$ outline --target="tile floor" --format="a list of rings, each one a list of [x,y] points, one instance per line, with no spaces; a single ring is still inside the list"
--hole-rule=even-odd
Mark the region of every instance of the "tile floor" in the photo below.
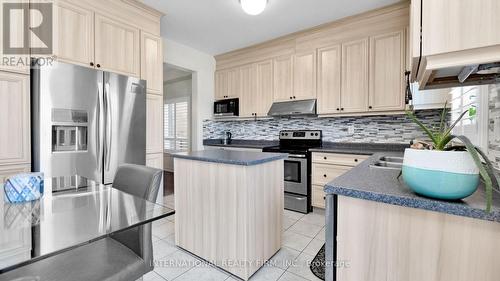
[[[311,213],[306,215],[286,210],[284,211],[282,248],[268,263],[252,276],[251,281],[263,280],[268,281],[278,280],[282,281],[321,280],[312,274],[308,265],[325,242],[324,234],[325,219],[323,210],[316,209]],[[154,270],[143,277],[143,281],[188,280],[206,281],[241,280],[236,277],[207,263],[185,251],[175,246],[174,235],[175,216],[171,216],[153,223],[153,248],[156,265]],[[173,197],[163,199],[165,204],[173,208]]]

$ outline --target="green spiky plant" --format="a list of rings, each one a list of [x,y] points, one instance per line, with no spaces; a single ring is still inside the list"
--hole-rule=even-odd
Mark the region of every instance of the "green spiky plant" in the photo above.
[[[446,120],[448,112],[447,104],[446,102],[441,114],[439,127],[429,128],[419,120],[413,111],[406,111],[407,116],[423,130],[433,143],[433,149],[440,151],[459,150],[464,148],[451,145],[452,140],[457,139],[462,142],[468,152],[469,152],[478,168],[481,178],[484,183],[486,192],[486,212],[490,213],[492,204],[493,188],[498,189],[499,180],[493,171],[493,168],[491,163],[484,153],[478,147],[474,146],[470,140],[466,137],[461,135],[457,136],[452,134],[453,129],[467,113],[471,119],[476,113],[475,107],[461,113],[456,121],[448,127]]]

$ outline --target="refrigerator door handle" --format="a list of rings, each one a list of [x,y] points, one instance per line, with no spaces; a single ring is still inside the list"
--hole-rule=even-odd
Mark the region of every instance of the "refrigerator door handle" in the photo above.
[[[110,90],[110,86],[108,82],[106,82],[105,85],[105,89],[106,105],[105,109],[106,119],[106,147],[105,152],[106,150],[105,159],[105,167],[106,171],[109,171],[110,165],[111,150],[112,136],[112,122],[111,105]]]
[[[102,146],[103,142],[102,137],[102,122],[103,124],[101,109],[102,111],[104,107],[103,92],[102,94],[103,85],[102,83],[98,83],[98,100],[96,112],[96,120],[97,126],[96,139],[97,137],[96,148],[97,155],[96,159],[97,165],[97,169],[100,173],[102,171],[102,167],[103,150]]]

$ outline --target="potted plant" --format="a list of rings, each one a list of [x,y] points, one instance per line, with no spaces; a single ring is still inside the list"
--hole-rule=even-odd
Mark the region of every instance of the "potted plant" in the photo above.
[[[474,146],[467,137],[452,135],[452,130],[468,112],[470,118],[475,115],[475,109],[473,108],[462,113],[451,126],[447,126],[446,117],[448,113],[446,102],[441,117],[439,128],[429,128],[418,119],[413,111],[407,111],[407,116],[421,128],[430,139],[430,143],[420,142],[413,142],[412,147],[405,150],[402,172],[404,182],[416,193],[429,197],[448,200],[458,200],[469,196],[476,191],[481,178],[485,184],[486,194],[486,211],[490,212],[491,208],[493,187],[498,188],[498,180],[495,175],[490,161],[480,149]],[[460,140],[461,145],[452,145],[454,139]]]

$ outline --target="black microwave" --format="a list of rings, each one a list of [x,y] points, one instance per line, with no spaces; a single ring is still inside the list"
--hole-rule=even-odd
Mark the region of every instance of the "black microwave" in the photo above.
[[[218,100],[214,102],[214,116],[219,117],[239,116],[239,98],[235,98],[233,99]]]

